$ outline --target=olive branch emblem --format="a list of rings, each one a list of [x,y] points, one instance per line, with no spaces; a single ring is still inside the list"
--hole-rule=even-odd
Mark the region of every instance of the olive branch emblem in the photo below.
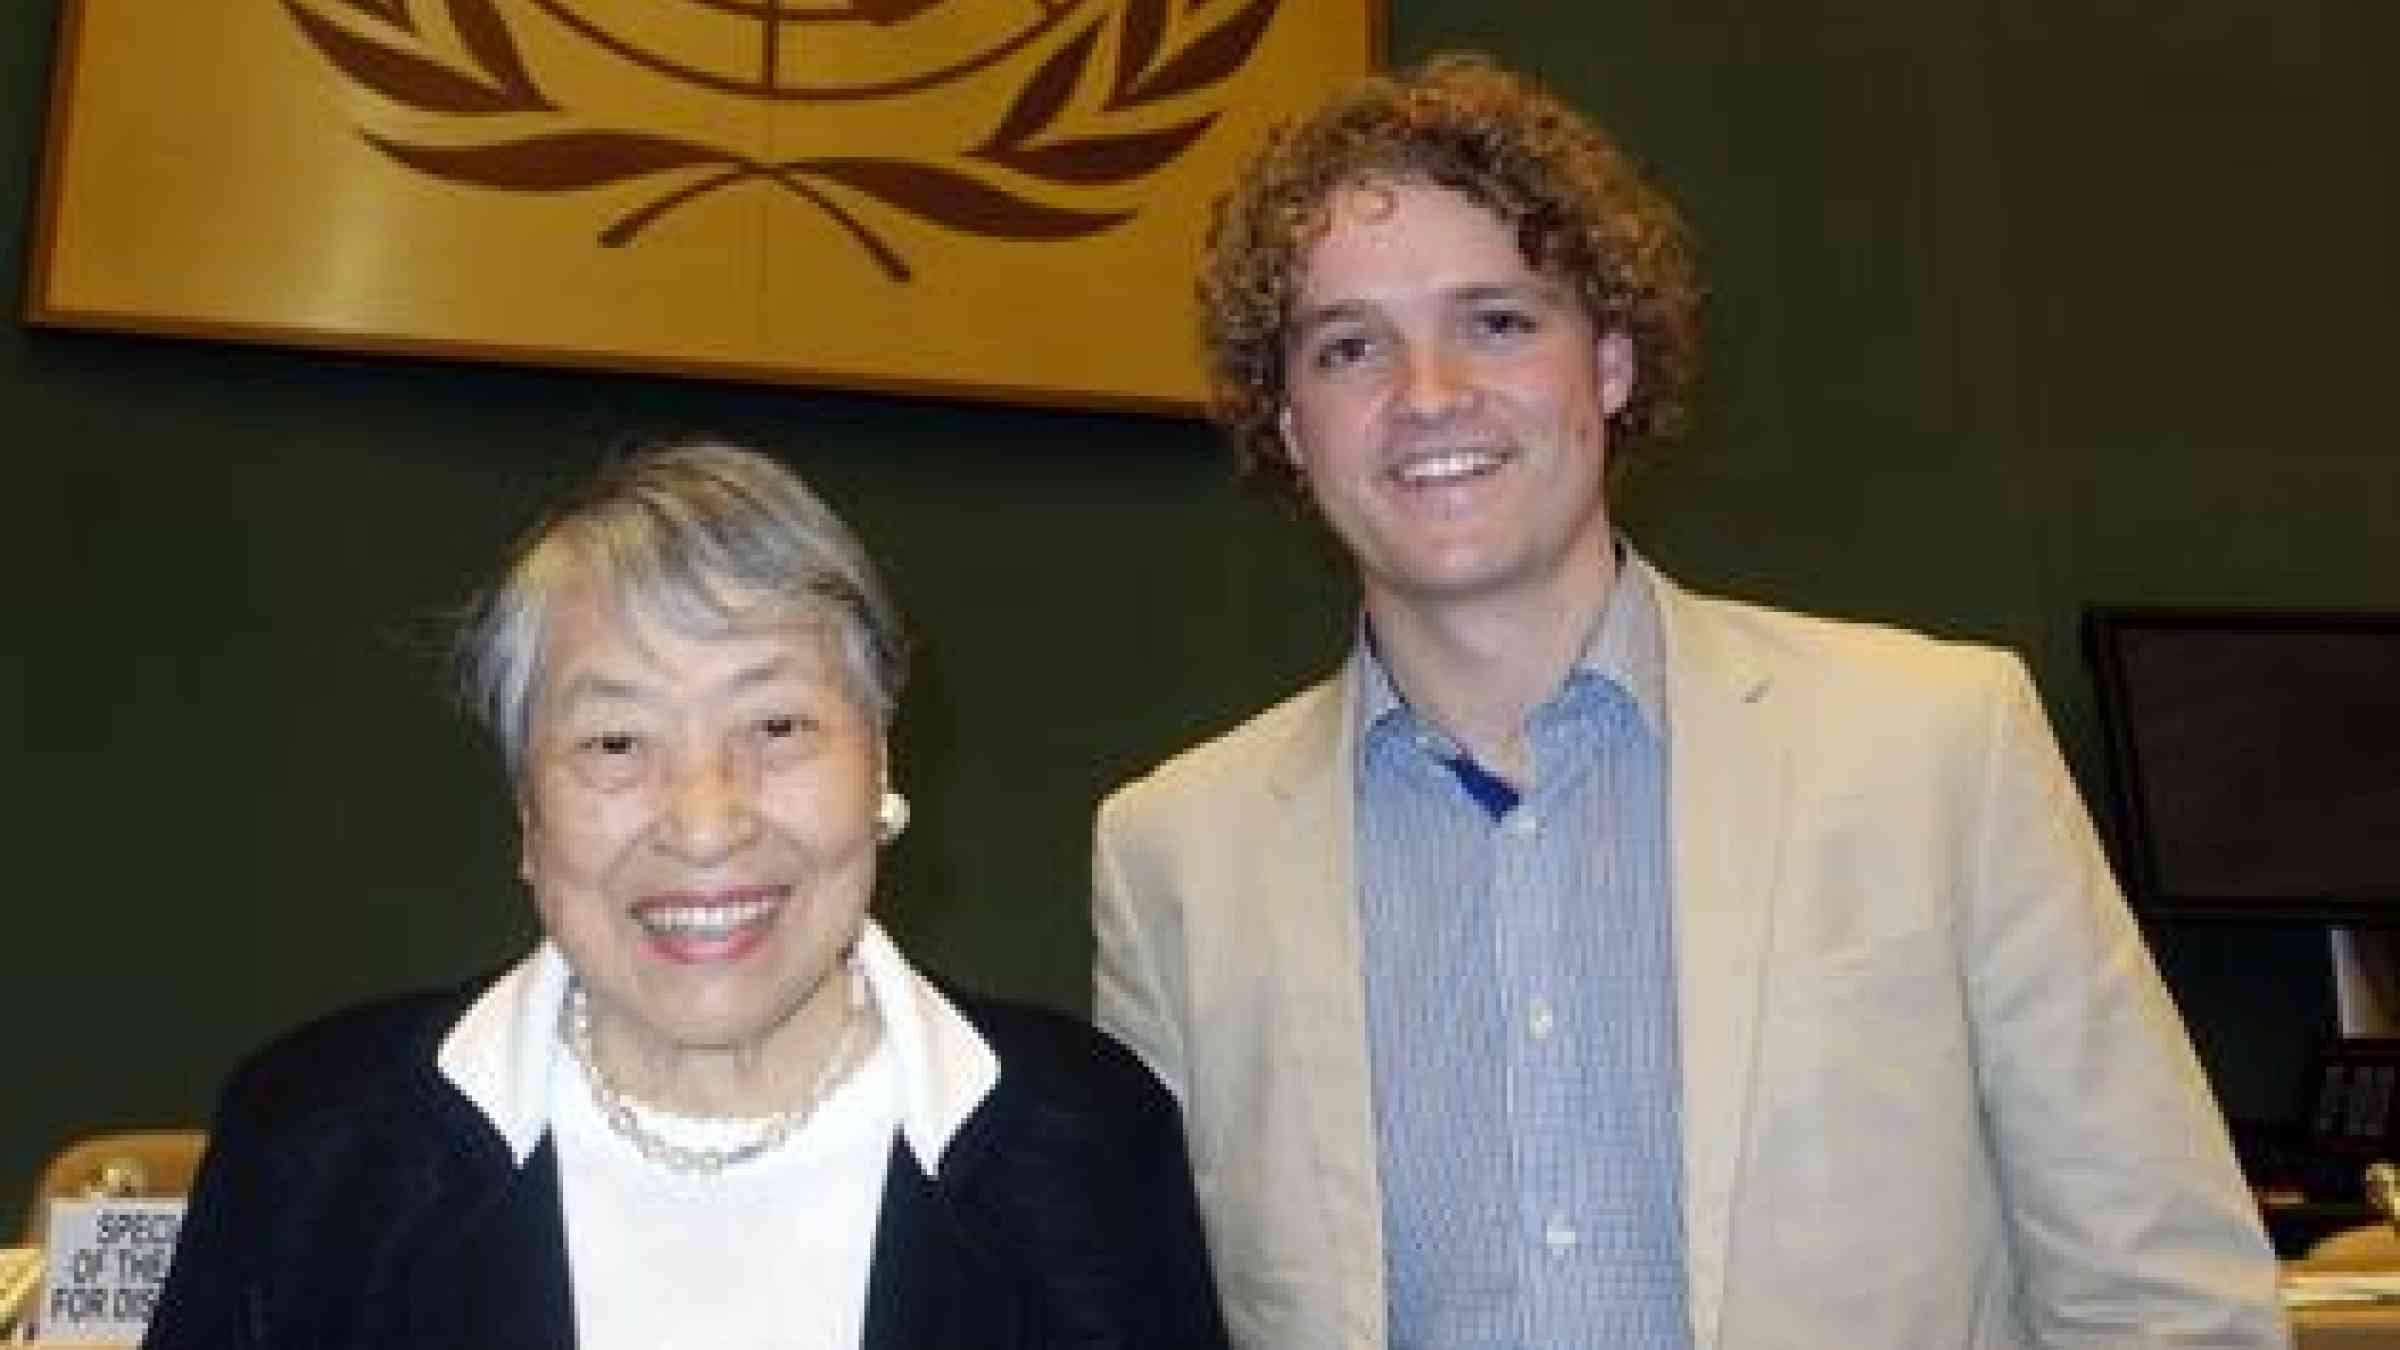
[[[762,26],[767,39],[757,80],[736,80],[679,67],[613,39],[558,0],[527,0],[535,9],[634,67],[718,92],[760,99],[831,102],[896,96],[981,75],[1021,51],[1055,41],[982,139],[930,158],[825,155],[771,161],[683,136],[594,125],[546,93],[495,0],[281,0],[303,38],[348,79],[401,107],[490,135],[436,143],[360,128],[370,145],[411,170],[452,183],[515,192],[560,193],[673,177],[676,181],[598,231],[601,247],[624,248],[673,211],[747,184],[780,190],[834,221],[893,282],[909,282],[913,271],[890,240],[830,190],[836,188],[952,231],[1012,241],[1064,240],[1112,230],[1139,212],[1090,198],[1155,173],[1187,151],[1219,118],[1221,107],[1174,118],[1160,106],[1219,88],[1248,61],[1284,0],[1250,0],[1215,18],[1212,0],[1124,0],[1115,10],[1077,0],[1041,0],[1042,15],[1023,31],[977,57],[909,80],[876,85],[805,87],[783,82],[775,66],[775,29],[808,20],[898,23],[947,0],[854,0],[846,7],[781,0],[704,0],[711,8],[740,10]],[[418,6],[441,4],[447,28],[420,24]],[[1101,61],[1102,34],[1114,17],[1113,60]]]

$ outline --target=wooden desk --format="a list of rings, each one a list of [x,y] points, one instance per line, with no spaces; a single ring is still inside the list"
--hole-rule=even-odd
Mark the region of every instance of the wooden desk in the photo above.
[[[2295,1310],[2292,1315],[2296,1350],[2400,1350],[2400,1306],[2380,1305],[2361,1307],[2324,1307]]]

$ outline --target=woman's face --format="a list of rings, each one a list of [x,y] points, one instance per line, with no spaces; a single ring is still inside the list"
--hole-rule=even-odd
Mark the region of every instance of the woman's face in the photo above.
[[[874,883],[882,743],[876,723],[848,692],[830,633],[810,626],[727,637],[694,637],[652,621],[624,618],[589,581],[570,581],[555,597],[522,785],[523,874],[548,932],[588,989],[601,1046],[657,1086],[677,1078],[685,1061],[765,1055],[771,1063],[779,1034],[806,1036],[839,1015],[847,988],[834,971],[861,928]]]

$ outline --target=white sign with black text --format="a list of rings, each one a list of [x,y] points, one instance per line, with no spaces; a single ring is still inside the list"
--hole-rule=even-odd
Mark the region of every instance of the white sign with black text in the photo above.
[[[183,1199],[60,1199],[51,1203],[47,1245],[47,1280],[36,1315],[41,1341],[134,1342],[141,1338],[164,1282],[185,1211]]]

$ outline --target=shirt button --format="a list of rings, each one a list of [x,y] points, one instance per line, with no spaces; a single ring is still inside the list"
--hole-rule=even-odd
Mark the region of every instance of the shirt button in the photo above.
[[[1535,1040],[1547,1040],[1555,1027],[1555,1015],[1552,1007],[1546,999],[1536,997],[1531,1004],[1528,1019],[1528,1029]]]
[[[1564,1253],[1574,1248],[1579,1240],[1579,1233],[1563,1214],[1554,1214],[1547,1221],[1543,1234],[1544,1244],[1555,1253]]]
[[[1521,807],[1508,815],[1506,826],[1511,834],[1521,837],[1530,837],[1540,830],[1540,822],[1536,813],[1529,808]]]

